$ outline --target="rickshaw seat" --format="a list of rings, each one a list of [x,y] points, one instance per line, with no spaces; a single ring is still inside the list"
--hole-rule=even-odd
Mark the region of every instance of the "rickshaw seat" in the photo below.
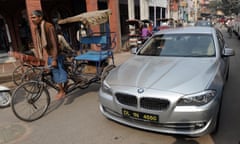
[[[109,55],[105,53],[105,54],[90,53],[86,53],[75,57],[75,60],[85,60],[99,62],[108,58],[109,56]]]
[[[80,43],[85,44],[100,44],[101,46],[101,50],[99,51],[90,50],[88,51],[87,52],[75,57],[75,60],[86,60],[90,61],[101,62],[103,60],[108,59],[106,58],[111,57],[114,63],[113,57],[112,46],[111,48],[112,42],[115,42],[116,34],[112,32],[113,33],[92,33],[94,34],[88,37],[85,37],[81,38]],[[112,41],[111,39],[112,37]]]
[[[91,55],[111,55],[111,51],[95,51],[91,50],[87,52],[86,53],[86,54]]]

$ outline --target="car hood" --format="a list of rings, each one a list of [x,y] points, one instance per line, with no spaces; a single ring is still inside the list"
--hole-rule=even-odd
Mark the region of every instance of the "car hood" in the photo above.
[[[149,89],[155,89],[159,90],[175,92],[184,94],[191,92],[197,92],[205,89],[208,85],[209,81],[213,79],[213,75],[215,74],[217,65],[215,58],[181,58],[157,57],[139,56],[135,56],[112,71],[108,76],[106,80],[111,85],[134,87]]]

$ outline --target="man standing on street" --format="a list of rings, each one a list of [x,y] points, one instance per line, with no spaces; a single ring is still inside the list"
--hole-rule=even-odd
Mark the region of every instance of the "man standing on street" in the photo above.
[[[49,62],[44,65],[49,65],[53,67],[52,72],[54,82],[58,85],[59,89],[58,93],[55,97],[57,100],[62,98],[65,96],[65,92],[63,86],[63,85],[67,80],[67,74],[63,67],[63,57],[60,55],[58,55],[58,42],[57,37],[54,26],[50,23],[45,21],[43,18],[43,14],[41,10],[34,10],[31,16],[31,20],[36,27],[34,29],[34,33],[36,36],[36,45],[35,54],[38,58],[43,59],[47,62]]]

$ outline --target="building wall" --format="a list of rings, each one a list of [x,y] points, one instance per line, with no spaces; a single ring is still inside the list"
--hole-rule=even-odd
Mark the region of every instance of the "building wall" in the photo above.
[[[6,45],[7,43],[7,47],[5,50],[1,51],[2,49],[0,46],[0,53],[3,52],[9,51],[11,49],[21,48],[21,44],[19,31],[19,27],[21,15],[21,13],[24,9],[25,8],[25,4],[24,0],[16,0],[14,1],[14,5],[12,5],[13,1],[14,0],[10,0],[6,1],[1,1],[0,4],[0,15],[1,15],[4,22],[5,27],[4,31],[5,39],[7,39]]]

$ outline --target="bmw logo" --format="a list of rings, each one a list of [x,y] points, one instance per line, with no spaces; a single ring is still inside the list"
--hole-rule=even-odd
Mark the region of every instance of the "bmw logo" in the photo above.
[[[144,89],[140,88],[139,89],[138,87],[137,92],[140,94],[144,92]]]

